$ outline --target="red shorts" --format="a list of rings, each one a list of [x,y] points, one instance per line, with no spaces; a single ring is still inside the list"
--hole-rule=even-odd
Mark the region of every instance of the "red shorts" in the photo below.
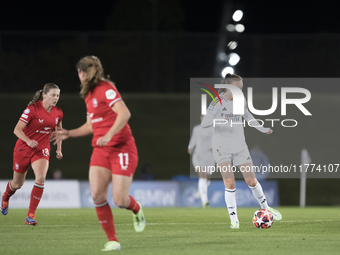
[[[128,176],[134,175],[136,168],[138,164],[138,154],[136,146],[134,142],[131,143],[115,146],[106,147],[108,146],[97,147],[93,147],[93,152],[91,158],[90,166],[98,166],[106,168],[111,170],[112,174]]]
[[[28,156],[23,153],[15,150],[13,154],[13,170],[18,173],[26,173],[30,165],[35,161],[39,159],[45,159],[49,161],[50,153],[50,152],[49,148],[46,148],[42,150],[36,150],[32,156],[30,157],[26,157]]]

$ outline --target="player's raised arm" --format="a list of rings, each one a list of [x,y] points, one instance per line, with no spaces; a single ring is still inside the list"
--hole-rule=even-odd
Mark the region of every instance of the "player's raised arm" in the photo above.
[[[254,117],[249,111],[245,100],[245,105],[243,118],[249,123],[250,123],[250,126],[254,127],[258,130],[263,133],[270,134],[274,131],[272,129],[263,127]]]
[[[71,137],[77,137],[86,136],[92,134],[93,132],[91,121],[91,119],[88,115],[87,117],[87,121],[83,125],[78,128],[70,130],[62,129],[64,128],[58,129],[59,130],[53,132],[51,136],[50,141],[54,141],[54,145],[58,143],[60,141],[65,140]]]
[[[38,143],[37,141],[29,139],[25,134],[23,131],[23,130],[27,124],[24,122],[20,120],[19,120],[17,124],[14,129],[14,131],[13,133],[20,139],[26,143],[29,147],[33,148],[37,147]]]

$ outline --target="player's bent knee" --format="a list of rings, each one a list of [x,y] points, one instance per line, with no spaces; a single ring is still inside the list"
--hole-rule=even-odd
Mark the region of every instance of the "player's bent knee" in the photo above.
[[[129,205],[127,205],[128,201],[128,199],[118,198],[113,198],[114,201],[117,207],[124,208],[125,208]]]
[[[35,181],[36,183],[40,184],[44,184],[44,183],[46,179],[46,177],[44,176],[36,176]]]
[[[235,189],[236,185],[236,183],[234,179],[230,179],[228,180],[224,180],[225,188],[228,189]]]
[[[95,204],[96,203],[101,203],[107,199],[107,198],[106,194],[96,193],[92,193],[92,198]]]
[[[246,180],[246,181],[248,185],[248,186],[253,187],[255,187],[257,183],[257,180],[255,179],[250,179]]]

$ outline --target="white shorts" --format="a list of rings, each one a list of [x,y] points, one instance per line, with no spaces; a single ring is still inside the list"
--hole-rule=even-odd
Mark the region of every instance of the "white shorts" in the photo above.
[[[213,148],[213,152],[214,158],[217,164],[221,163],[222,162],[228,162],[226,161],[232,162],[233,167],[234,166],[238,166],[249,162],[252,162],[252,159],[250,155],[249,151],[247,147],[241,151],[236,153],[232,153],[224,152],[220,147],[218,148]]]
[[[204,157],[194,153],[192,157],[192,162],[195,169],[196,171],[196,167],[200,167],[202,166],[206,168],[202,170],[204,171],[203,172],[208,174],[212,174],[211,170],[210,172],[211,166],[215,166],[215,162],[212,153],[208,154],[208,158],[207,156],[204,156]]]

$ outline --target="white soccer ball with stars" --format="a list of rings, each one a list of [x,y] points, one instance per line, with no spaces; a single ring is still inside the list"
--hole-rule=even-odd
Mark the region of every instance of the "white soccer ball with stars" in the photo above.
[[[258,228],[263,228],[267,229],[271,227],[274,221],[273,215],[272,214],[269,210],[265,209],[260,209],[255,212],[252,220],[254,225]]]

